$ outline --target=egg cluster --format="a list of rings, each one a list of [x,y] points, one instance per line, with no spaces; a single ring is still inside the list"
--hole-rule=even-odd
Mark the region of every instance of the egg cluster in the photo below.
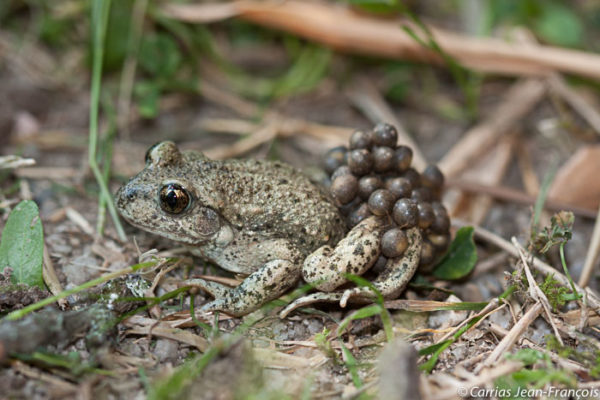
[[[397,131],[392,125],[380,123],[371,131],[355,131],[351,137],[348,148],[344,146],[337,147],[328,151],[325,158],[325,169],[331,177],[330,191],[345,218],[349,229],[371,215],[386,217],[389,224],[381,239],[381,256],[376,265],[385,263],[387,259],[401,256],[408,246],[406,229],[416,227],[420,229],[423,239],[420,268],[427,269],[448,247],[450,236],[450,221],[446,210],[440,201],[444,180],[443,173],[434,165],[428,165],[422,173],[418,173],[411,165],[413,153],[409,147],[397,144]]]

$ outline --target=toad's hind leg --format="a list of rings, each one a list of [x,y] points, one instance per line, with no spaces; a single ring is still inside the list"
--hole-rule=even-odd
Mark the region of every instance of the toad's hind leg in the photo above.
[[[229,288],[224,285],[199,279],[192,279],[185,282],[186,285],[199,286],[215,296],[215,300],[209,302],[202,307],[202,311],[222,311],[233,316],[241,316],[249,313],[259,308],[265,303],[281,296],[300,279],[300,268],[289,260],[273,260],[266,263],[256,271],[244,279],[240,285],[234,288]]]
[[[359,223],[333,248],[329,246],[323,246],[311,254],[305,259],[302,271],[304,280],[318,290],[329,293],[348,281],[348,274],[361,275],[372,266],[379,256],[382,231],[387,222],[382,218],[372,216]]]
[[[409,245],[402,257],[389,259],[384,270],[380,274],[372,283],[385,299],[392,299],[398,297],[412,278],[419,264],[422,244],[422,237],[418,228],[414,227],[407,231]],[[353,298],[366,299],[375,299],[375,294],[370,287],[357,287],[345,291],[340,301],[340,306],[345,307],[348,301]]]

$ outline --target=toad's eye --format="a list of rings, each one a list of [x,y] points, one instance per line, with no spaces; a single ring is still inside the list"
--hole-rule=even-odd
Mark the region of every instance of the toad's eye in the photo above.
[[[191,196],[187,190],[177,183],[170,183],[165,185],[160,189],[159,196],[160,205],[163,211],[172,214],[180,214],[188,208],[191,202]]]

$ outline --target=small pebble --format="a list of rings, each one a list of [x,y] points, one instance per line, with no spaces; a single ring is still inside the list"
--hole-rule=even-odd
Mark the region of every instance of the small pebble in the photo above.
[[[349,154],[348,161],[348,165],[352,173],[359,176],[365,175],[372,171],[373,165],[373,157],[370,151],[365,149],[354,149]]]
[[[375,215],[382,216],[390,214],[392,210],[394,204],[395,198],[393,194],[389,190],[385,189],[379,189],[374,191],[369,198],[368,203],[369,210]]]
[[[403,254],[408,246],[408,240],[406,234],[402,229],[397,228],[393,228],[384,233],[381,240],[381,248],[383,255],[389,258],[397,257]]]

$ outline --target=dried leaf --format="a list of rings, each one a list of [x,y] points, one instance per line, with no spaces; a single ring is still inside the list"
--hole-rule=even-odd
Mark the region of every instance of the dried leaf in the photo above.
[[[600,204],[600,181],[598,178],[598,171],[600,171],[600,145],[582,147],[560,168],[552,185],[549,192],[549,198],[556,201],[560,201],[577,206],[592,209],[597,209]]]

